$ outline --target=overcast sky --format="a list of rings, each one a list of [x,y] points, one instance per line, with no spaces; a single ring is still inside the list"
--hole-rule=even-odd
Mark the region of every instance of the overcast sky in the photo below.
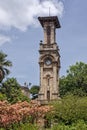
[[[38,16],[49,16],[49,6],[50,8],[50,15],[57,15],[59,19],[61,26],[61,28],[56,30],[57,34],[56,36],[56,40],[60,49],[61,60],[61,64],[60,75],[61,76],[66,74],[66,70],[68,69],[70,65],[74,65],[76,62],[80,62],[81,61],[85,63],[87,63],[87,14],[87,0],[0,0],[0,52],[1,50],[9,56],[6,58],[13,62],[13,67],[9,70],[11,70],[11,75],[10,73],[9,77],[15,77],[22,86],[25,81],[28,85],[30,81],[33,85],[39,85],[39,63],[38,65],[39,54],[38,49],[39,51],[39,41],[44,39],[43,38],[43,30],[38,20]]]

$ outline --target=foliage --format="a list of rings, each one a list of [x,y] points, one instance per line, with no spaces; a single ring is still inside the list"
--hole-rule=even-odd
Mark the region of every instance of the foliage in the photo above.
[[[7,99],[10,103],[16,103],[18,101],[22,101],[26,100],[29,101],[29,99],[25,96],[23,94],[21,90],[21,88],[19,84],[15,78],[8,78],[3,84],[2,82],[2,86],[0,90],[2,94],[6,95]]]
[[[60,124],[54,125],[52,129],[50,130],[87,130],[87,124],[82,120],[81,120],[77,122],[72,124],[73,125],[66,125],[62,123],[63,124]]]
[[[21,125],[15,128],[15,130],[38,130],[38,127],[37,126],[33,124],[33,125],[29,123],[25,123],[25,124],[22,123]]]
[[[34,99],[38,97],[38,95],[40,87],[35,85],[31,87],[30,92],[32,95],[33,100]]]
[[[5,94],[2,94],[0,91],[0,101],[6,100],[7,98]]]
[[[74,123],[71,125],[64,125],[63,123],[61,124],[55,124],[52,128],[48,129],[41,129],[44,130],[87,130],[87,124],[82,120],[80,121],[79,121],[75,123]],[[28,123],[23,123],[25,124],[21,123],[20,125],[16,124],[14,124],[13,129],[18,130],[38,130],[39,129],[36,125]],[[2,128],[0,130],[4,130],[6,129]],[[9,130],[12,130],[10,127]]]
[[[14,124],[11,129],[10,127],[9,130],[38,130],[38,128],[35,124],[27,123],[22,123],[18,124]],[[4,128],[0,128],[0,130],[6,130]]]
[[[39,102],[35,101],[32,101],[29,103],[25,101],[26,102],[19,102],[12,105],[5,101],[0,101],[0,127],[3,128],[10,128],[14,127],[14,124],[18,124],[17,125],[21,123],[27,123],[31,122],[32,123],[37,122],[40,117],[44,117],[47,112],[51,110],[52,109],[48,106],[41,106]]]
[[[7,55],[1,51],[0,52],[0,82],[2,82],[2,81],[6,75],[8,75],[10,72],[8,68],[8,67],[12,66],[12,65],[11,61],[10,61],[6,59],[7,57]]]
[[[77,95],[81,97],[83,96],[87,96],[87,64],[83,63],[84,62],[79,62],[78,64],[78,62],[74,65],[70,66],[69,70],[67,70],[67,75],[60,78],[60,94],[62,98],[64,95],[67,95],[67,93],[73,93],[73,95]]]
[[[70,124],[74,123],[79,120],[83,120],[85,123],[87,120],[87,97],[82,97],[82,98],[75,96],[69,95],[71,96],[67,96],[62,99],[61,99],[57,101],[53,102],[54,110],[48,114],[51,115],[51,120],[52,118],[53,122],[60,123],[58,122],[62,122],[66,125],[72,125]],[[49,118],[50,120],[50,116],[48,116]]]

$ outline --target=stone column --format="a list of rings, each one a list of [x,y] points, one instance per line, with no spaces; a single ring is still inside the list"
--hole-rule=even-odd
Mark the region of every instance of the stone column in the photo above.
[[[53,91],[53,99],[56,99],[57,97],[58,90],[57,85],[58,87],[57,77],[58,79],[57,72],[57,68],[56,63],[54,63],[53,72],[54,77],[54,81],[53,84],[54,82]]]
[[[44,44],[47,44],[47,36],[46,29],[46,25],[44,25]]]
[[[44,96],[43,93],[44,95],[43,85],[42,87],[43,83],[43,63],[41,63],[40,66],[40,85],[39,98],[41,100],[43,100]]]
[[[55,29],[54,25],[50,25],[52,26],[51,29],[51,44],[55,43]]]

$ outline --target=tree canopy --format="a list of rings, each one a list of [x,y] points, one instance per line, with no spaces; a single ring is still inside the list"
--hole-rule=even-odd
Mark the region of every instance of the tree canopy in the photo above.
[[[31,87],[30,92],[32,95],[33,100],[34,99],[38,97],[38,95],[40,87],[36,85],[35,85]]]
[[[9,67],[13,66],[12,65],[11,61],[10,61],[6,59],[7,57],[7,55],[1,51],[0,52],[0,83],[1,83],[5,76],[9,74],[10,72],[8,68]]]
[[[67,75],[66,76],[62,76],[60,79],[60,95],[63,96],[67,94],[68,93],[73,93],[75,95],[83,96],[87,95],[87,64],[86,64],[82,62],[76,62],[76,64],[69,67],[69,69],[67,71]]]
[[[5,95],[6,95],[7,99],[10,103],[15,103],[19,101],[24,101],[25,100],[29,101],[28,97],[27,97],[22,93],[20,84],[19,84],[15,78],[9,78],[3,83],[2,84],[2,85],[0,89],[0,92]]]

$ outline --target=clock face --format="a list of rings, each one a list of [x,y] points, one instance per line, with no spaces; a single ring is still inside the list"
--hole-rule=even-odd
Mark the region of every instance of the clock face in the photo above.
[[[45,61],[46,66],[47,65],[50,65],[52,62],[50,58],[47,58]]]

